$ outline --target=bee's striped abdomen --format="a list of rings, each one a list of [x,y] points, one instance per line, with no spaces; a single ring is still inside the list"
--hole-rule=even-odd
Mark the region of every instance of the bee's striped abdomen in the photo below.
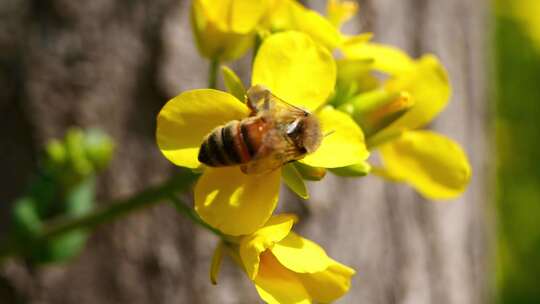
[[[250,161],[255,154],[256,150],[245,142],[243,122],[233,121],[224,126],[217,128],[210,134],[207,137],[200,147],[198,158],[199,161],[209,166],[215,167],[230,166],[244,164]]]

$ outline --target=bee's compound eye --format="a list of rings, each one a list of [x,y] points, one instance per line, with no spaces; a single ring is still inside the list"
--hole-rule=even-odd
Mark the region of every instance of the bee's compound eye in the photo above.
[[[300,121],[301,120],[297,119],[287,126],[287,131],[286,131],[288,135],[292,135],[298,132],[298,131],[301,127]]]

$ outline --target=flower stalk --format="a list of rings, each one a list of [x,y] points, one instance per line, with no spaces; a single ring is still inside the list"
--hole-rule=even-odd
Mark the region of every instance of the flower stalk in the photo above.
[[[220,63],[218,59],[212,59],[210,62],[209,68],[208,83],[208,87],[212,89],[216,89],[217,87],[218,68]]]
[[[93,211],[83,216],[75,218],[59,218],[45,224],[41,232],[33,241],[35,243],[46,241],[62,235],[68,232],[81,229],[85,230],[89,230],[101,224],[109,222],[123,217],[137,211],[151,207],[162,201],[169,199],[172,193],[177,193],[188,190],[198,176],[187,170],[183,170],[160,185],[147,189],[128,198],[101,204],[100,205],[104,207],[97,208]],[[9,241],[0,251],[0,259],[4,259],[11,256],[22,254],[24,255],[24,248],[27,248],[28,244],[19,244],[13,241]]]
[[[173,205],[179,213],[181,213],[187,217],[194,222],[194,223],[207,230],[219,237],[226,242],[226,238],[223,233],[204,222],[193,209],[188,206],[175,195],[172,193],[169,197]]]

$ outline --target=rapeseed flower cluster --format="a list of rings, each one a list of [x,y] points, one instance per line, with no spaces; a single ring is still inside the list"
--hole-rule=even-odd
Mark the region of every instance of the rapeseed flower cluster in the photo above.
[[[429,54],[416,59],[393,47],[370,42],[371,34],[367,33],[351,36],[341,33],[340,26],[356,14],[358,7],[353,1],[328,0],[327,17],[306,8],[294,0],[225,0],[221,1],[193,0],[192,22],[195,39],[201,55],[215,62],[235,60],[254,50],[251,84],[252,88],[264,87],[276,97],[316,118],[322,135],[314,149],[271,170],[252,174],[242,169],[240,165],[224,166],[209,166],[200,162],[201,147],[216,130],[221,130],[221,145],[231,137],[224,136],[222,126],[255,118],[259,114],[246,94],[244,85],[232,70],[224,67],[223,72],[227,92],[213,89],[200,89],[184,92],[169,101],[159,113],[157,121],[157,143],[164,156],[173,163],[202,173],[194,189],[195,210],[202,220],[223,233],[222,243],[217,247],[210,277],[215,282],[221,258],[225,253],[233,258],[254,284],[261,298],[268,303],[328,303],[344,295],[349,289],[354,270],[331,259],[318,245],[290,231],[297,217],[290,215],[273,215],[277,205],[281,180],[303,199],[309,198],[304,180],[321,180],[327,170],[341,176],[363,176],[371,172],[388,179],[407,183],[427,198],[437,200],[457,197],[465,190],[472,173],[466,155],[457,143],[444,136],[428,130],[421,130],[443,110],[449,100],[451,91],[446,70],[435,56]],[[282,127],[273,125],[284,138],[292,139],[302,120],[296,119]],[[381,164],[370,165],[366,160],[374,151],[380,155]],[[214,143],[214,153],[227,153],[218,143]],[[244,140],[248,134],[232,133]],[[242,151],[242,144],[234,143]]]

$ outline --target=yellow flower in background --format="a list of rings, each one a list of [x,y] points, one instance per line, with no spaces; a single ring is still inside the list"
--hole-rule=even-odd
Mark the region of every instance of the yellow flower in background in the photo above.
[[[194,34],[200,53],[205,57],[219,61],[232,60],[241,57],[253,46],[255,35],[260,34],[294,30],[308,34],[314,40],[331,50],[341,46],[344,42],[350,39],[339,32],[339,27],[356,13],[357,5],[350,1],[328,1],[328,19],[317,12],[306,7],[294,0],[225,0],[221,1],[199,0],[194,0],[191,15]]]
[[[275,0],[271,13],[267,17],[265,26],[273,32],[285,30],[294,30],[303,32],[311,36],[317,42],[331,50],[342,48],[346,44],[364,40],[371,34],[362,34],[354,36],[343,35],[340,31],[341,26],[355,15],[358,10],[358,5],[354,1],[330,0],[327,3],[327,15],[326,17],[313,10],[307,8],[294,0]]]
[[[369,142],[379,148],[384,168],[375,172],[396,181],[401,181],[409,184],[427,198],[437,200],[455,198],[464,192],[469,182],[471,175],[471,170],[469,162],[462,148],[452,140],[434,132],[418,130],[433,120],[445,107],[449,101],[451,89],[446,70],[434,55],[426,55],[417,60],[412,59],[402,51],[396,48],[374,43],[358,43],[344,48],[345,58],[360,60],[369,60],[371,69],[383,72],[389,76],[382,86],[383,91],[395,94],[405,93],[410,99],[408,104],[413,104],[408,111],[398,117],[388,126],[369,138]]]
[[[266,302],[272,304],[305,303],[330,303],[341,297],[348,292],[351,284],[351,278],[356,273],[353,269],[330,258],[319,245],[290,231],[296,219],[295,215],[282,214],[273,217],[262,227],[250,235],[244,236],[239,239],[239,244],[227,245],[227,251],[242,268],[253,282],[261,298]],[[214,281],[218,271],[218,267],[213,267],[211,275]]]
[[[294,0],[275,0],[273,8],[266,21],[265,28],[267,28],[272,32],[291,30],[299,31],[309,35],[312,39],[331,50],[339,46],[342,42],[342,37],[337,28],[326,18],[317,12],[306,7]]]
[[[327,18],[335,27],[339,29],[346,22],[355,16],[358,11],[358,6],[357,2],[353,1],[335,0],[328,0],[326,9],[327,13]]]
[[[336,73],[335,63],[330,53],[318,45],[308,35],[297,32],[283,32],[271,36],[262,43],[254,63],[252,78],[252,84],[260,84],[270,89],[272,93],[291,104],[314,112],[320,122],[323,134],[332,133],[323,139],[318,149],[300,161],[314,167],[332,168],[342,167],[362,162],[368,155],[361,130],[349,116],[324,104],[334,88]],[[269,219],[277,204],[281,177],[281,168],[268,173],[253,175],[244,174],[238,166],[217,168],[206,168],[195,188],[195,209],[204,221],[228,235],[240,235],[252,233]],[[244,102],[227,93],[209,89],[203,89],[184,92],[167,103],[158,115],[157,130],[157,141],[161,151],[169,160],[177,165],[194,169],[198,168],[202,165],[198,160],[199,149],[205,137],[215,128],[233,120],[242,120],[250,115],[250,111]]]
[[[253,44],[256,31],[258,25],[267,12],[269,5],[269,1],[261,0],[222,0],[218,1],[208,0],[194,0],[192,4],[191,18],[195,39],[200,53],[205,57],[219,61],[236,59],[242,56]]]

